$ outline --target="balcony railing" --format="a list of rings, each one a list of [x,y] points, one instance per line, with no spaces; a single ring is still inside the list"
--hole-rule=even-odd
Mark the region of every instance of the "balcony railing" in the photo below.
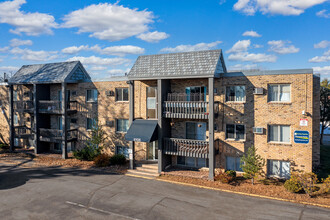
[[[33,101],[14,101],[14,105],[13,106],[15,110],[21,110],[26,111],[33,110]]]
[[[64,140],[64,138],[63,131],[58,129],[51,129],[41,128],[39,129],[40,135],[40,139],[41,141],[50,142],[60,142]],[[67,141],[72,141],[76,140],[78,136],[78,132],[77,129],[69,129],[71,130],[67,130]]]
[[[164,143],[163,150],[165,154],[182,156],[193,157],[204,158],[208,158],[209,147],[209,143],[208,141],[196,140],[185,139],[171,138],[164,138]]]
[[[15,131],[15,137],[17,138],[28,139],[33,137],[33,133],[31,129],[26,126],[16,126],[14,127]]]
[[[62,103],[61,101],[45,100],[40,100],[39,103],[39,112],[42,113],[49,113],[62,114]],[[77,111],[77,101],[69,101],[67,104],[67,109],[68,113],[73,113]]]
[[[201,93],[192,93],[188,94],[184,93],[168,93],[166,99],[168,101],[205,101],[206,99],[206,95]]]

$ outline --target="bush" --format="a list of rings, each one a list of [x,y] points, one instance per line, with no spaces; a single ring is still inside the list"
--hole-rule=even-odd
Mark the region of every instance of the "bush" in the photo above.
[[[9,145],[8,145],[4,143],[0,143],[0,149],[7,150],[9,149]]]
[[[74,151],[73,154],[73,156],[77,159],[82,160],[93,161],[97,156],[101,154],[101,148],[95,146],[89,145],[88,145],[83,148],[84,149]]]
[[[298,193],[302,191],[303,189],[299,181],[298,176],[297,174],[291,174],[291,178],[284,183],[284,185],[285,189],[289,191],[290,192],[294,193]]]
[[[117,155],[112,155],[114,156],[110,157],[110,164],[113,165],[122,165],[126,164],[126,157],[124,155],[120,154],[115,154]]]
[[[236,172],[231,170],[229,170],[225,172],[221,172],[215,177],[215,181],[221,181],[219,182],[223,183],[227,184],[231,182],[235,179],[236,175]]]
[[[307,194],[311,197],[315,196],[315,192],[317,191],[317,187],[316,185],[318,181],[317,175],[315,173],[309,172],[311,173],[303,173],[298,177],[299,179],[299,181],[306,194]]]
[[[94,162],[95,166],[100,167],[105,167],[110,165],[110,156],[107,154],[102,154],[98,155],[96,158],[95,156]]]

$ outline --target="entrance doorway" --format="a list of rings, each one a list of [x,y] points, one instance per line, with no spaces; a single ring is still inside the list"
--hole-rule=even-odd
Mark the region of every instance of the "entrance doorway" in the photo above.
[[[158,141],[153,141],[155,142],[147,143],[147,160],[158,160]]]

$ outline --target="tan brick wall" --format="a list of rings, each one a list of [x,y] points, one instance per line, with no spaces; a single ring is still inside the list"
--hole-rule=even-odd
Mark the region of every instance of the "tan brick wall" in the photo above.
[[[0,116],[0,142],[4,142],[8,144],[9,144],[9,106],[8,87],[7,89],[5,85],[0,85],[0,105],[1,109]]]

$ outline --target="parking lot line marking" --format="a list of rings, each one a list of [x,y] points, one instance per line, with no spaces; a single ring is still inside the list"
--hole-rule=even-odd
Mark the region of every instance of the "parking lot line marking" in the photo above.
[[[107,214],[112,215],[118,216],[119,217],[123,217],[129,219],[135,220],[139,220],[140,219],[129,217],[131,216],[127,216],[119,214],[104,210],[92,207],[88,207],[84,205],[78,203],[67,201],[65,203],[75,206],[77,206],[83,208],[92,210]]]

